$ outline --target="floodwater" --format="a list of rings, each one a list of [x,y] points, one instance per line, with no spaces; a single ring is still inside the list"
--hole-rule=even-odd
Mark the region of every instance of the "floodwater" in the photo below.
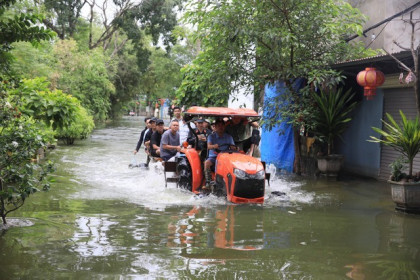
[[[34,194],[11,218],[24,220],[22,227],[12,227],[0,234],[0,279],[420,279],[420,216],[395,213],[387,183],[346,177],[337,182],[322,180],[312,180],[277,174],[268,188],[265,205],[234,205],[221,198],[211,196],[200,198],[169,184],[165,189],[161,165],[155,164],[148,170],[127,167],[132,161],[145,162],[143,152],[133,158],[132,152],[138,139],[142,118],[131,117],[95,131],[91,138],[71,147],[61,146],[49,154],[56,161],[58,169],[54,176],[56,181],[50,191]],[[286,192],[282,197],[268,195],[274,191]]]

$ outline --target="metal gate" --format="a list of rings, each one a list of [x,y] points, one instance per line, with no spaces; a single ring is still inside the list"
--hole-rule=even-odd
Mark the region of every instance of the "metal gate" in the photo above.
[[[391,89],[384,89],[384,108],[383,119],[386,120],[386,112],[393,116],[397,123],[401,122],[399,111],[402,110],[406,116],[410,119],[415,118],[417,114],[416,103],[413,88],[395,88]],[[381,144],[381,155],[379,176],[378,180],[388,180],[390,176],[391,171],[389,165],[396,159],[401,155],[396,151],[390,147]],[[416,172],[420,171],[420,154],[415,158],[413,168],[413,172]],[[404,171],[408,173],[408,170]]]

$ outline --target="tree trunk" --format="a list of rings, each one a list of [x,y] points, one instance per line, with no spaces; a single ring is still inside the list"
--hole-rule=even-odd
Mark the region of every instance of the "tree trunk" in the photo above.
[[[6,220],[5,211],[5,207],[4,198],[2,197],[0,197],[0,215],[2,219],[3,224],[5,225],[7,224]],[[3,191],[3,184],[1,178],[0,181],[0,191]]]
[[[420,116],[420,82],[419,63],[419,58],[417,55],[417,59],[414,60],[415,67],[414,71],[415,77],[414,86],[413,86],[416,99],[417,110],[418,112],[418,116]]]
[[[294,148],[295,154],[294,165],[293,170],[295,174],[301,175],[301,166],[300,147],[300,136],[299,129],[295,128],[293,129],[294,133]]]

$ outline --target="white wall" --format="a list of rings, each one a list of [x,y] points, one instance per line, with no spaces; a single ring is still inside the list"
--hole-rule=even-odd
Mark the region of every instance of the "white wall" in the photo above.
[[[238,90],[231,93],[229,97],[228,106],[229,108],[233,108],[237,109],[238,108],[247,108],[254,109],[254,95],[253,93],[245,94],[246,93],[245,88],[239,88]],[[252,87],[250,91],[254,91]]]

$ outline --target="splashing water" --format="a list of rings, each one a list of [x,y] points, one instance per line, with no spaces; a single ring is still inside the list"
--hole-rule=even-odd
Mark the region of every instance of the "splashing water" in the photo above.
[[[68,153],[68,148],[63,148],[61,161],[67,164],[78,180],[85,187],[73,195],[77,197],[88,197],[92,199],[117,199],[150,207],[163,207],[167,205],[222,205],[228,203],[225,198],[212,196],[202,197],[195,196],[190,192],[176,188],[175,184],[168,183],[168,187],[165,186],[162,163],[150,163],[149,169],[141,168],[129,168],[130,162],[141,163],[146,162],[146,157],[142,147],[135,157],[132,153],[137,142],[140,129],[133,127],[112,127],[96,130],[86,145],[79,146],[76,152]],[[266,185],[266,197],[265,204],[272,206],[285,206],[297,203],[311,203],[314,198],[314,194],[302,190],[301,187],[305,182],[292,182],[286,177],[275,177],[275,166],[269,165],[266,169],[272,174],[270,186]],[[287,195],[272,195],[272,192],[281,192]]]

